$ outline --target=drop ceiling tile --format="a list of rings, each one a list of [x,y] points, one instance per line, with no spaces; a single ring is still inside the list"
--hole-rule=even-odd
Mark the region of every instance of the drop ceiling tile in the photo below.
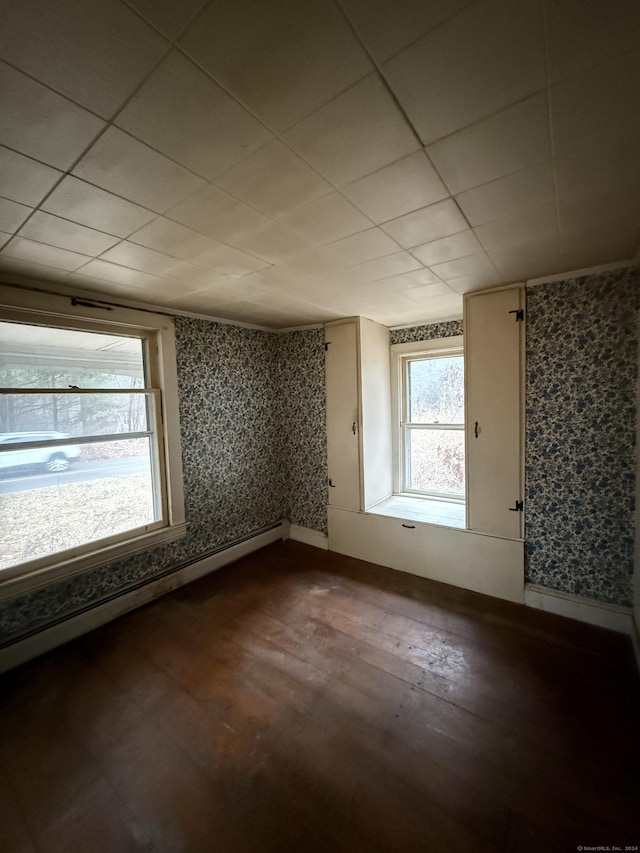
[[[76,176],[136,203],[161,213],[205,185],[204,181],[117,128],[111,126],[82,159],[73,171]]]
[[[197,292],[196,288],[188,282],[162,277],[157,277],[153,276],[147,283],[142,282],[138,287],[140,294],[145,294],[145,298],[152,300],[155,304],[164,305],[169,301]]]
[[[266,4],[260,0],[223,0],[210,5],[180,41],[182,48],[239,100],[278,133],[290,127],[371,71],[371,63],[335,4],[317,0],[296,3],[289,0],[273,0]]]
[[[72,176],[66,176],[46,200],[42,203],[42,209],[78,223],[120,237],[125,237],[156,217],[154,213],[86,182]]]
[[[105,123],[85,110],[0,61],[0,88],[3,100],[0,116],[0,137],[5,145],[25,155],[40,160],[49,165],[65,169],[69,168],[77,158],[104,127]]]
[[[340,265],[327,246],[320,248],[314,248],[300,253],[281,265],[293,275],[299,275],[304,279],[316,279],[325,275],[333,273],[340,269]]]
[[[157,277],[141,271],[129,269],[125,267],[102,260],[96,259],[88,262],[79,272],[97,279],[101,279],[114,282],[125,285],[129,285],[136,288],[142,288],[152,286],[157,281]]]
[[[452,193],[456,194],[471,188],[549,160],[551,156],[548,110],[546,94],[540,93],[524,101],[428,147],[428,153],[439,173]]]
[[[292,151],[280,141],[274,140],[216,179],[215,184],[223,190],[256,208],[269,217],[276,218],[286,215],[302,205],[310,203],[332,192],[332,187]]]
[[[460,318],[462,314],[462,296],[458,294],[451,294],[433,298],[416,306],[412,305],[410,310],[403,312],[396,312],[380,310],[376,318],[378,322],[392,327],[396,325],[421,325]]]
[[[614,6],[595,0],[555,0],[546,6],[546,21],[550,74],[552,82],[577,74],[627,51],[636,50],[640,39],[640,5],[634,0],[617,0]]]
[[[419,302],[432,298],[445,295],[451,295],[451,288],[445,282],[434,282],[430,284],[417,287],[413,287],[402,291],[402,295],[409,299]]]
[[[429,266],[431,271],[449,284],[451,280],[463,277],[468,277],[480,280],[487,284],[495,284],[499,279],[494,266],[485,253],[481,251],[480,253]]]
[[[588,247],[594,244],[612,242],[618,237],[626,243],[635,239],[636,245],[640,240],[640,197],[634,209],[619,208],[614,204],[607,204],[608,199],[592,196],[589,204],[585,204],[583,199],[571,200],[559,204],[559,212],[560,238],[563,246],[572,249],[579,246]],[[620,259],[626,259],[630,256],[624,255]]]
[[[350,288],[357,285],[388,278],[421,268],[421,264],[407,252],[399,252],[365,262],[338,273],[331,278],[332,286]]]
[[[371,221],[345,198],[336,192],[317,201],[303,206],[291,214],[283,218],[281,222],[304,236],[315,245],[325,244],[353,234],[371,227]]]
[[[577,149],[570,154],[559,157],[554,162],[559,204],[580,201],[595,214],[604,218],[619,209],[635,209],[640,206],[640,162],[637,145],[632,142],[622,145],[612,143],[608,149],[592,148]]]
[[[540,239],[528,244],[518,244],[490,250],[488,254],[505,281],[513,282],[568,270],[560,258],[561,246],[558,235],[554,234],[548,239]]]
[[[329,181],[339,187],[352,182],[405,156],[418,150],[420,146],[411,129],[377,74],[371,74],[287,132],[283,138],[295,151]]]
[[[173,266],[163,278],[171,281],[183,283],[189,286],[190,290],[199,290],[219,286],[231,280],[238,280],[234,277],[218,274],[195,265],[188,262],[175,262],[175,266]]]
[[[269,265],[266,261],[259,259],[226,245],[222,245],[206,254],[199,255],[193,260],[198,264],[218,274],[231,275],[244,275],[261,269]]]
[[[93,256],[100,254],[117,243],[119,238],[101,232],[58,217],[42,211],[36,211],[20,231],[20,236],[71,251]]]
[[[467,223],[455,204],[452,200],[448,199],[383,224],[383,229],[404,248],[410,248],[447,236],[457,233],[467,228]]]
[[[456,234],[418,246],[412,249],[410,253],[427,266],[441,263],[482,252],[483,248],[472,231],[468,229]]]
[[[640,142],[640,56],[637,50],[550,88],[550,103],[555,155],[559,156],[587,146],[609,149],[613,141],[631,141],[638,147]]]
[[[424,152],[417,152],[344,187],[342,191],[360,210],[376,223],[382,223],[446,198],[449,194]]]
[[[327,247],[342,266],[349,267],[376,258],[398,252],[400,248],[397,243],[379,228],[373,228],[332,243]]]
[[[117,118],[116,124],[137,138],[194,172],[209,180],[245,158],[272,138],[271,133],[219,86],[182,54],[174,50],[162,62]]]
[[[541,3],[536,0],[525,0],[515,3],[510,0],[481,0],[472,4],[399,54],[383,66],[383,71],[393,90],[426,145],[494,113],[546,86],[546,70]]]
[[[462,9],[471,0],[431,0],[427,3],[422,0],[377,0],[376,4],[368,0],[342,0],[342,6],[359,35],[378,62],[388,59]]]
[[[182,202],[178,204],[167,212],[168,217],[196,231],[221,241],[232,240],[237,236],[267,224],[268,220],[263,215],[213,186],[207,185]]]
[[[27,281],[66,282],[70,272],[61,269],[8,256],[0,253],[0,280],[18,285]],[[4,241],[0,238],[0,244]]]
[[[533,253],[525,257],[519,250],[508,250],[504,252],[492,252],[492,258],[504,281],[512,283],[549,275],[557,274],[558,270],[568,271],[569,267],[558,252],[558,248],[556,243],[553,253],[546,254],[537,250]]]
[[[491,257],[492,250],[500,250],[529,245],[534,246],[539,243],[549,246],[550,241],[558,239],[557,213],[555,205],[536,209],[526,213],[478,226],[474,230],[475,234]]]
[[[605,264],[622,262],[627,264],[635,259],[637,251],[638,241],[637,236],[622,235],[601,243],[593,243],[572,248],[565,249],[560,256],[562,260],[560,269],[573,270],[587,269],[591,267]]]
[[[502,282],[500,274],[494,269],[488,270],[484,273],[480,271],[448,280],[448,284],[451,289],[458,293],[463,294],[493,286]]]
[[[555,199],[555,190],[552,164],[548,162],[499,179],[467,191],[455,197],[470,224],[474,226],[509,216],[525,212],[529,209],[553,203]]]
[[[85,255],[21,238],[16,236],[2,249],[2,253],[17,259],[52,267],[61,270],[73,271],[84,264],[89,258]]]
[[[109,119],[145,77],[165,49],[168,42],[118,0],[103,0],[98,4],[72,0],[4,0],[2,10],[2,27],[0,31],[0,52],[5,60],[81,105]]]
[[[205,255],[209,252],[219,248],[220,244],[179,224],[162,217],[160,217],[146,225],[129,237],[129,241],[168,254],[178,259],[193,262],[195,258]]]
[[[0,197],[0,229],[4,232],[11,234],[18,230],[20,226],[34,209],[26,206]]]
[[[267,288],[284,289],[294,286],[304,278],[300,273],[287,267],[273,265],[260,271],[248,275],[243,277],[243,282]]]
[[[129,6],[135,9],[169,38],[175,38],[203,5],[208,1],[206,0],[182,0],[178,3],[173,0],[127,0]]]
[[[207,315],[214,317],[221,318],[224,306],[228,304],[228,300],[220,297],[214,292],[209,293],[205,290],[203,290],[169,300],[165,305],[175,310]]]
[[[14,201],[34,206],[38,204],[62,176],[62,172],[0,146],[0,195]]]
[[[11,233],[2,231],[4,232],[0,232],[0,249],[11,239],[12,235]],[[1,270],[1,265],[0,268]]]
[[[272,263],[281,263],[291,258],[297,254],[310,248],[310,243],[299,234],[290,230],[275,222],[268,222],[267,224],[234,238],[232,242],[235,247],[243,251]]]
[[[138,303],[153,304],[144,290],[129,283],[121,283],[91,276],[85,273],[83,269],[78,272],[70,273],[64,284],[73,285],[99,295],[107,302],[115,297]]]
[[[386,280],[394,283],[395,289],[400,290],[416,287],[422,287],[439,282],[437,276],[428,269],[418,269]]]
[[[181,261],[162,253],[127,241],[123,241],[102,254],[100,259],[154,275],[172,277],[180,272],[182,268],[198,270],[197,266],[192,268],[188,263]]]

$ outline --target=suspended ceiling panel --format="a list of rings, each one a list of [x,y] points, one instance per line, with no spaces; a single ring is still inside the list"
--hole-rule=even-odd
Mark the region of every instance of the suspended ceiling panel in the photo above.
[[[460,316],[462,295],[472,290],[636,257],[640,233],[640,5],[634,0],[519,0],[304,0],[129,0],[4,0],[0,33],[0,276],[4,281],[51,282],[103,295],[278,328],[358,313],[391,326]]]

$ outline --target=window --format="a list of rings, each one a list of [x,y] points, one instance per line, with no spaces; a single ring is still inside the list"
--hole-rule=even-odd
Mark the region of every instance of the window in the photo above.
[[[0,425],[0,588],[16,593],[93,567],[185,534],[172,320],[151,313],[96,306],[61,297],[45,296],[42,310],[25,309],[35,295],[11,288],[0,288]]]
[[[405,494],[452,500],[463,501],[465,496],[464,370],[464,362],[461,338],[452,338],[413,344],[395,345],[392,349],[394,369],[394,390],[396,421],[394,426],[396,466],[394,491]]]

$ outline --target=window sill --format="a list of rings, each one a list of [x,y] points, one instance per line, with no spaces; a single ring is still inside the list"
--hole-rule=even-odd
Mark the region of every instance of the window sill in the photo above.
[[[458,502],[433,498],[411,496],[398,494],[390,497],[365,510],[369,513],[382,515],[461,529],[466,529],[466,507],[463,501]]]
[[[134,537],[124,542],[85,553],[74,558],[73,552],[67,552],[67,558],[31,570],[27,567],[10,567],[0,571],[0,601],[14,598],[43,588],[108,564],[149,550],[158,546],[184,538],[187,528],[187,523],[180,523],[151,532]],[[64,554],[53,555],[54,559]]]

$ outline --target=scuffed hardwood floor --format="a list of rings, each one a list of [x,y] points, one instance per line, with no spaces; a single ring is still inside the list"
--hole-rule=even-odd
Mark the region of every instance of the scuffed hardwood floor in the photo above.
[[[271,546],[0,678],[0,849],[5,853],[124,853],[135,850],[210,853],[411,851],[575,851],[579,846],[640,845],[640,690],[629,638],[322,551],[290,541]]]

